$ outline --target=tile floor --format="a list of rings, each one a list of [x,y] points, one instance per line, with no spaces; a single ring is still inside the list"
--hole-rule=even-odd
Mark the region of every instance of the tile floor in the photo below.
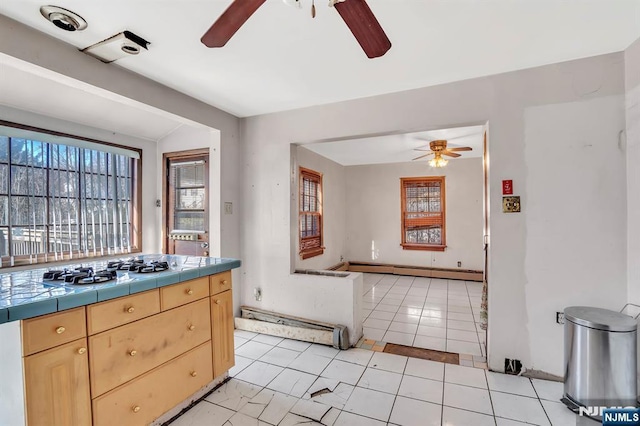
[[[365,338],[373,340],[482,357],[486,355],[486,332],[479,326],[482,284],[477,282],[379,274],[365,273],[363,284],[363,321]]]
[[[576,426],[576,417],[558,401],[562,392],[562,384],[494,373],[482,369],[442,363],[360,349],[341,351],[329,347],[237,330],[235,334],[236,365],[230,372],[231,379],[173,422],[171,426],[282,426],[305,425],[348,426],[370,425],[431,426],[521,426],[526,424],[564,426]]]

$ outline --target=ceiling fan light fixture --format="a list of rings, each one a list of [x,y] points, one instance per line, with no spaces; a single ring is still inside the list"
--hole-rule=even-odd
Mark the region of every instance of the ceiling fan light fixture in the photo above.
[[[436,168],[439,168],[444,167],[448,164],[448,160],[442,157],[438,154],[434,157],[434,158],[428,161],[429,166]]]
[[[84,30],[88,25],[86,21],[79,15],[69,10],[57,6],[49,5],[40,7],[40,12],[44,18],[50,21],[57,27],[63,30],[71,32]]]

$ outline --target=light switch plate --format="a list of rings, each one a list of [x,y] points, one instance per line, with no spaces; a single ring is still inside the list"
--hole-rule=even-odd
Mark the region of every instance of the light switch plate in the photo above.
[[[520,196],[505,196],[507,197],[503,197],[503,212],[506,213],[520,212],[521,211],[520,202]]]
[[[224,204],[224,208],[225,214],[232,214],[232,203],[230,202],[225,202]]]

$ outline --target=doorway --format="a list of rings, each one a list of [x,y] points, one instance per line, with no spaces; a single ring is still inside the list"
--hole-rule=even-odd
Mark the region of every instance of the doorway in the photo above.
[[[164,224],[166,233],[163,242],[163,251],[168,254],[190,255],[197,256],[209,256],[209,251],[209,149],[199,149],[195,150],[165,153],[163,157],[164,194],[165,198]]]

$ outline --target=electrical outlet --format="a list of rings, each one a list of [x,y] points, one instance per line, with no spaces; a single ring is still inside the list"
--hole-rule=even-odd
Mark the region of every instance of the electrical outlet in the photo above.
[[[231,215],[233,210],[232,203],[230,202],[225,202],[224,204],[224,208],[225,214]]]
[[[565,323],[565,319],[564,314],[563,312],[556,312],[556,323],[559,324],[563,324]]]
[[[508,374],[513,375],[517,375],[521,372],[522,368],[522,364],[520,360],[515,359],[511,359],[505,358],[505,373]]]
[[[508,197],[503,197],[503,212],[505,213],[509,213],[520,212],[521,210],[520,200],[520,196],[506,196]]]

